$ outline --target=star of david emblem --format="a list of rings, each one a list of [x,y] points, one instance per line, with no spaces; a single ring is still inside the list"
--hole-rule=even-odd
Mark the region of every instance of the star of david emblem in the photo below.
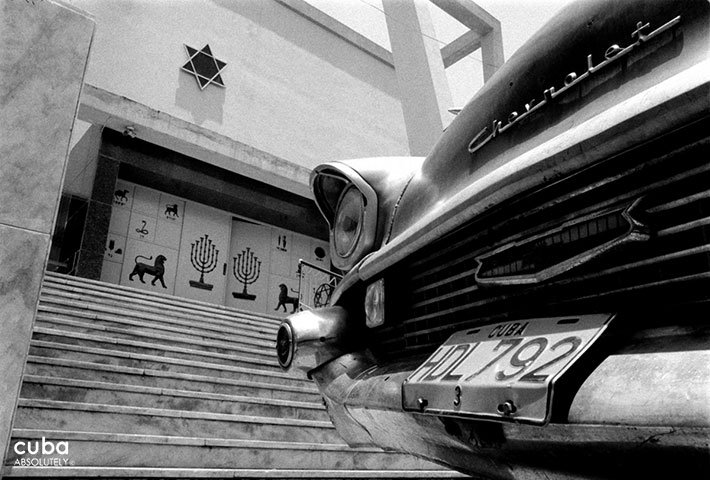
[[[215,58],[210,49],[209,45],[206,45],[199,51],[186,45],[185,46],[189,59],[187,63],[180,68],[184,71],[194,75],[202,91],[210,84],[213,84],[224,88],[224,83],[220,74],[227,64]]]

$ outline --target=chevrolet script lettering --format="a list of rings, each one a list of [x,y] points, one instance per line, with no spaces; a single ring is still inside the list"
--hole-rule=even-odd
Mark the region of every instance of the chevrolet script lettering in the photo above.
[[[473,154],[494,138],[498,136],[534,112],[539,110],[549,102],[561,95],[601,69],[623,57],[642,44],[679,23],[682,17],[678,16],[650,33],[646,34],[643,32],[651,26],[647,23],[638,22],[636,28],[631,35],[635,42],[623,48],[616,44],[611,45],[604,53],[605,60],[595,66],[591,54],[587,55],[587,71],[578,76],[576,72],[570,72],[563,80],[564,86],[558,91],[553,85],[543,91],[543,99],[539,102],[534,99],[524,105],[524,112],[513,111],[508,116],[506,125],[497,119],[493,120],[490,127],[485,127],[473,137],[468,146],[468,151]]]

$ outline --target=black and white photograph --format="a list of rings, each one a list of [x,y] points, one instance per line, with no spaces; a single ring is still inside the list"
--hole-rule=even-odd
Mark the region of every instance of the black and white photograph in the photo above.
[[[0,0],[0,382],[0,479],[264,479],[691,480],[710,479],[710,0]]]

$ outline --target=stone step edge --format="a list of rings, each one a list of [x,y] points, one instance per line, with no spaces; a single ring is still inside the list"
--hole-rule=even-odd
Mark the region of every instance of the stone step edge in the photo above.
[[[42,283],[42,293],[56,294],[56,292],[63,292],[80,297],[89,301],[116,302],[124,303],[128,300],[139,309],[159,309],[163,311],[168,311],[176,315],[192,315],[199,314],[214,319],[214,324],[227,325],[233,325],[237,319],[250,325],[261,326],[277,327],[283,319],[279,317],[271,318],[258,313],[226,308],[221,311],[219,305],[210,304],[211,308],[191,304],[184,297],[173,297],[176,299],[170,303],[142,294],[131,294],[116,288],[109,284],[101,288],[95,288],[51,281]]]
[[[247,316],[259,319],[269,320],[278,325],[283,320],[279,317],[274,315],[262,314],[197,300],[138,289],[133,287],[111,284],[94,280],[46,271],[43,282],[67,285],[74,285],[86,288],[88,290],[95,289],[101,291],[122,291],[130,295],[145,298],[155,298],[168,304],[180,306],[187,305],[192,305],[212,311],[233,313]]]
[[[219,323],[202,312],[188,313],[177,315],[171,311],[163,309],[157,304],[154,309],[149,310],[145,308],[133,308],[136,304],[130,304],[132,308],[127,308],[125,302],[118,306],[119,300],[115,300],[116,304],[110,303],[104,299],[87,298],[83,295],[52,290],[48,291],[45,287],[40,298],[40,306],[49,306],[53,305],[66,306],[76,309],[113,314],[162,324],[187,327],[194,327],[198,325],[211,332],[217,332],[235,335],[247,334],[256,338],[260,336],[269,335],[277,331],[277,326],[270,324],[257,323],[236,318],[229,323],[225,322]]]
[[[149,416],[153,418],[174,418],[196,420],[203,420],[238,423],[243,424],[275,425],[326,429],[330,430],[335,428],[331,422],[325,421],[258,416],[252,415],[230,414],[169,409],[89,403],[41,399],[31,399],[19,398],[17,408],[26,408],[73,411],[138,416]]]
[[[156,304],[150,310],[145,307],[136,308],[135,304],[131,302],[131,309],[125,308],[125,299],[122,305],[115,305],[106,301],[102,298],[86,298],[86,295],[60,290],[43,288],[41,298],[40,305],[69,305],[73,308],[79,308],[83,310],[98,311],[112,313],[118,313],[123,316],[135,317],[169,325],[195,326],[195,317],[200,319],[199,325],[210,331],[240,334],[246,331],[253,336],[271,334],[271,331],[276,331],[277,327],[270,324],[259,324],[239,318],[234,318],[231,322],[215,323],[211,317],[207,316],[202,312],[189,313],[185,312],[180,316],[171,311],[167,311]],[[114,303],[119,303],[120,299],[115,299]]]
[[[64,441],[83,441],[113,443],[146,444],[181,446],[212,447],[250,448],[259,449],[304,450],[343,451],[357,453],[387,453],[380,449],[364,447],[352,448],[345,444],[279,441],[275,440],[229,439],[205,437],[194,437],[142,434],[100,432],[51,430],[14,428],[12,432],[12,438],[39,439],[43,438]]]
[[[116,345],[132,346],[132,347],[166,351],[198,356],[225,359],[247,363],[255,363],[263,366],[270,364],[264,362],[264,359],[253,357],[247,357],[203,350],[198,350],[170,345],[145,342],[137,342],[129,339],[115,338],[67,330],[58,330],[39,326],[35,326],[34,333],[46,335],[56,336]],[[275,360],[269,365],[280,368]]]
[[[12,478],[125,478],[158,478],[162,479],[173,478],[194,478],[275,479],[294,478],[307,480],[314,479],[371,479],[375,478],[392,479],[422,478],[426,479],[445,478],[472,478],[466,475],[451,471],[443,470],[325,470],[263,469],[188,469],[172,468],[168,469],[131,467],[20,467],[6,466],[2,468],[3,477]]]
[[[325,411],[325,406],[321,403],[295,401],[259,397],[243,396],[215,393],[135,385],[75,379],[60,377],[53,377],[38,375],[24,375],[23,383],[42,385],[61,386],[132,393],[176,397],[186,397],[191,399],[220,401],[238,403],[248,403],[278,407],[284,407]]]
[[[148,369],[143,369],[132,367],[126,367],[111,365],[105,365],[96,363],[29,355],[27,361],[27,363],[76,368],[88,370],[96,370],[121,374],[184,380],[205,383],[219,384],[250,388],[260,388],[270,390],[291,392],[307,394],[318,394],[318,390],[315,386],[309,389],[294,386],[257,382],[243,381],[220,377],[212,377],[200,375],[184,374]]]
[[[227,339],[237,342],[271,349],[275,343],[276,332],[272,336],[268,333],[258,334],[260,336],[231,334],[224,333],[220,334],[216,332],[185,328],[170,325],[164,322],[157,322],[149,320],[136,320],[134,315],[125,315],[119,311],[106,311],[80,307],[76,308],[69,302],[63,303],[61,307],[52,306],[40,301],[37,312],[51,315],[61,315],[85,319],[101,321],[133,326],[138,328],[169,332],[187,337],[197,337],[214,340]]]
[[[54,285],[79,288],[87,292],[97,292],[108,293],[121,292],[124,297],[141,298],[165,305],[169,308],[200,310],[230,316],[235,314],[257,320],[271,322],[277,325],[282,321],[282,317],[266,313],[261,313],[193,299],[152,291],[144,290],[128,286],[114,284],[51,272],[46,272],[42,285]]]
[[[69,327],[81,328],[108,333],[116,333],[133,337],[148,338],[162,340],[171,344],[176,343],[215,348],[265,357],[270,357],[275,354],[275,349],[260,348],[260,349],[208,340],[204,340],[196,338],[179,337],[141,331],[135,331],[91,323],[83,321],[63,318],[59,318],[42,313],[37,313],[35,324],[39,323],[40,328],[44,322],[53,326],[61,325]]]
[[[299,382],[311,382],[304,378],[300,378],[290,375],[285,372],[276,372],[252,368],[227,365],[175,358],[129,352],[118,350],[105,349],[80,345],[61,343],[32,339],[30,343],[30,347],[42,348],[52,350],[61,350],[118,358],[175,365],[194,368],[237,373],[238,374],[255,375]]]

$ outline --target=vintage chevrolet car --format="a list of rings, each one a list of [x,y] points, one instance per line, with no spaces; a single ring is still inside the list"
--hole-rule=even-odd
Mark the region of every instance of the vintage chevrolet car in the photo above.
[[[427,158],[364,159],[322,164],[312,174],[312,190],[329,225],[332,262],[345,273],[328,307],[294,314],[282,324],[277,337],[277,356],[284,369],[301,369],[317,383],[337,430],[352,446],[375,445],[420,456],[483,479],[636,478],[710,478],[710,5],[707,0],[595,0],[568,5],[518,51],[458,114]]]

